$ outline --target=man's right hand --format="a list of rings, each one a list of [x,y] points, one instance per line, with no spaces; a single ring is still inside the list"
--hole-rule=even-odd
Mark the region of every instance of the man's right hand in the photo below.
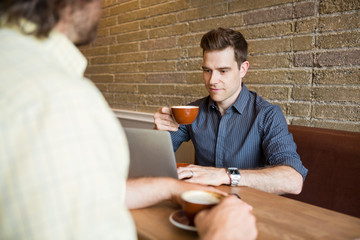
[[[214,240],[222,239],[241,240],[251,240],[256,239],[257,235],[256,219],[252,212],[252,207],[234,196],[229,196],[224,199],[216,206],[210,210],[204,210],[198,213],[195,218],[195,224],[198,230],[201,239]]]
[[[154,115],[154,117],[155,129],[159,130],[172,131],[177,131],[179,126],[179,124],[174,120],[172,116],[171,109],[167,107],[160,107]]]

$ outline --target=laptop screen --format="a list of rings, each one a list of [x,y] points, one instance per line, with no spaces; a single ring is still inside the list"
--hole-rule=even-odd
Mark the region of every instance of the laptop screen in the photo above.
[[[178,178],[177,172],[175,155],[174,155],[172,143],[170,135],[167,131],[133,128],[124,128],[128,140],[130,155],[130,161],[128,178],[149,177],[167,177]]]

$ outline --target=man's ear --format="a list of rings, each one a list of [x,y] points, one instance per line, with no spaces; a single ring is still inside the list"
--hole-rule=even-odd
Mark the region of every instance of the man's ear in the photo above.
[[[249,62],[247,61],[245,61],[241,64],[240,69],[241,78],[245,77],[245,76],[247,72],[249,67]]]

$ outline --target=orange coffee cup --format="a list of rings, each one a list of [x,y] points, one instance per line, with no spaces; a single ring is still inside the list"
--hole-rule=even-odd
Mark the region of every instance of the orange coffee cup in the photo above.
[[[205,209],[209,209],[213,207],[219,203],[224,197],[225,196],[215,192],[214,192],[198,190],[191,190],[185,192],[181,194],[182,204],[182,209],[187,218],[189,219],[190,225],[194,225],[194,219],[197,213]]]
[[[196,118],[198,113],[199,107],[197,106],[172,106],[171,108],[172,114],[177,123],[182,124],[191,124]]]

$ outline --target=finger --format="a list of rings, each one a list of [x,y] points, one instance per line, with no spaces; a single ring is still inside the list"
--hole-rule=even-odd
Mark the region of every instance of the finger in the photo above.
[[[167,107],[161,107],[161,109],[160,107],[158,111],[161,113],[171,115],[171,109]]]
[[[157,112],[153,115],[154,122],[163,120],[172,121],[173,121],[172,117],[169,115]]]
[[[233,204],[240,205],[245,208],[249,210],[250,211],[254,210],[253,209],[253,207],[247,203],[240,199],[235,196],[236,195],[231,194],[226,198],[224,200],[225,204],[226,202],[229,203]]]
[[[179,126],[176,122],[172,121],[172,119],[167,117],[168,116],[163,116],[159,117],[154,117],[155,128],[159,130],[166,130],[177,131]]]
[[[183,172],[188,171],[188,169],[184,167],[181,167],[177,168],[178,175],[179,174],[181,174]]]
[[[155,124],[160,125],[172,127],[178,127],[178,124],[174,122],[171,120],[164,118],[166,119],[159,119],[161,118],[155,120]]]
[[[193,177],[194,175],[192,171],[183,171],[179,173],[179,170],[178,172],[178,178],[181,179],[188,179]]]
[[[193,165],[188,165],[185,167],[181,167],[177,168],[178,174],[185,172],[189,172],[192,171],[194,176],[196,173],[195,169],[190,167],[191,166]]]
[[[171,131],[176,132],[178,129],[178,127],[174,127],[166,125],[155,124],[155,129],[165,131]]]

